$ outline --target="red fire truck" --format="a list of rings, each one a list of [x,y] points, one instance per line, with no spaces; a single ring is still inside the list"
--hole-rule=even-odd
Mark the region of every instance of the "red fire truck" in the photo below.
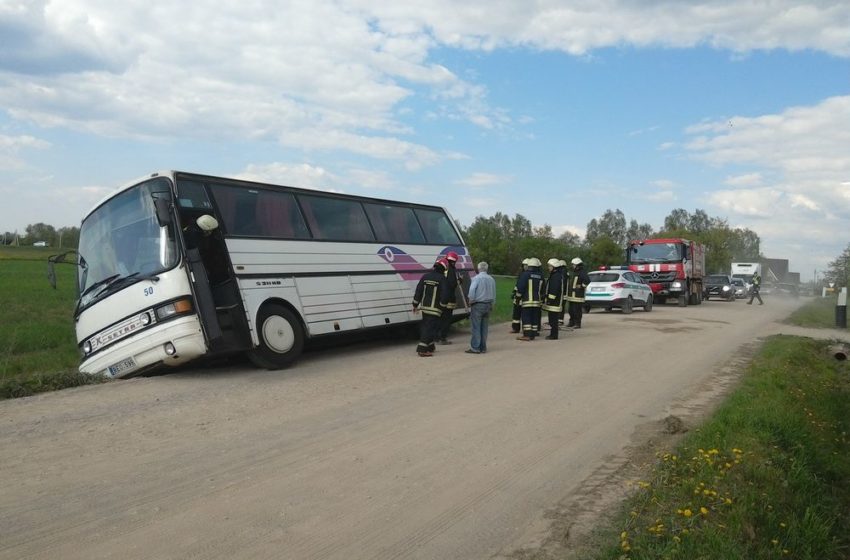
[[[664,304],[668,297],[677,298],[679,306],[700,304],[702,300],[703,280],[705,273],[705,248],[701,244],[681,238],[664,238],[630,242],[626,251],[626,263],[629,269],[639,273],[652,289],[655,303]]]

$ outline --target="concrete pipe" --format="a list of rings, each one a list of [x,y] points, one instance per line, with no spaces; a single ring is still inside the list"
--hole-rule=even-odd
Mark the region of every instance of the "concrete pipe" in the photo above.
[[[829,347],[829,354],[837,360],[839,361],[843,361],[847,359],[848,347],[844,345],[840,344],[836,344]]]

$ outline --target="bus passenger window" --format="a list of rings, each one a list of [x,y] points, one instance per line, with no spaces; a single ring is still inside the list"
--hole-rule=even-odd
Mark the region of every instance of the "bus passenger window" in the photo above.
[[[416,209],[416,215],[425,233],[426,238],[429,243],[452,245],[460,245],[460,240],[447,215],[443,212],[434,210]]]
[[[425,243],[425,238],[413,212],[411,208],[399,206],[381,204],[363,203],[378,240],[389,243]]]
[[[308,195],[299,195],[299,199],[304,210],[305,216],[315,239],[350,241],[375,241],[362,206],[359,202],[337,198]]]

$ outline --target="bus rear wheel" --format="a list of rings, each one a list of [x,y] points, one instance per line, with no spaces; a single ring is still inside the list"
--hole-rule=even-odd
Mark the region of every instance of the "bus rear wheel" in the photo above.
[[[258,314],[256,327],[260,345],[248,352],[248,357],[256,366],[271,370],[275,370],[285,368],[293,364],[299,357],[302,352],[304,344],[304,333],[298,318],[293,312],[279,304],[269,303],[261,307]]]

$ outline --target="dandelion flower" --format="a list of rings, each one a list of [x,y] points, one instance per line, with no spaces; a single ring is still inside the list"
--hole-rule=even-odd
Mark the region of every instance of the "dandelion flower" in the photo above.
[[[700,513],[705,516],[706,515],[708,515],[709,511],[704,507],[700,507]]]
[[[688,518],[692,516],[692,512],[690,509],[686,509],[683,511],[683,515]]]

